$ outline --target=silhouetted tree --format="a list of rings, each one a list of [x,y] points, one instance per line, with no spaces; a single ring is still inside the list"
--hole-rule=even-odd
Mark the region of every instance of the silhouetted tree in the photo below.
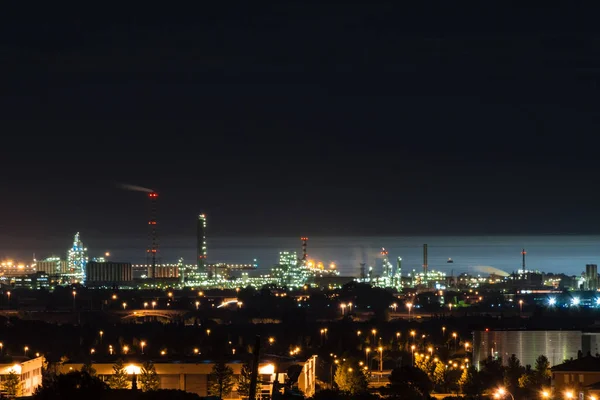
[[[523,374],[525,372],[525,368],[521,365],[520,361],[515,354],[512,354],[507,361],[507,366],[505,370],[504,377],[504,383],[508,390],[516,390],[519,386],[519,379]]]
[[[446,365],[442,362],[437,362],[433,374],[433,382],[435,385],[437,390],[444,393],[447,388],[447,374]]]
[[[107,385],[97,377],[92,376],[85,372],[77,371],[73,371],[66,374],[59,374],[51,381],[47,384],[37,388],[33,398],[37,400],[52,400],[75,399],[97,400],[102,398],[108,389]]]
[[[81,371],[90,375],[90,376],[94,376],[96,375],[96,371],[93,367],[91,361],[89,361],[84,364],[83,365]]]
[[[223,397],[223,395],[228,395],[232,391],[234,384],[233,374],[233,370],[224,363],[223,362],[219,362],[214,365],[211,373],[209,376],[209,394],[213,396],[218,396],[221,400]]]
[[[158,376],[154,365],[152,361],[146,361],[143,365],[141,369],[140,383],[143,391],[152,391],[160,389],[160,380]]]
[[[238,379],[238,383],[237,390],[238,394],[242,397],[248,397],[249,395],[251,379],[251,368],[248,363],[244,363],[242,367],[240,375]]]
[[[386,387],[381,389],[381,393],[387,395],[391,398],[401,398],[407,400],[417,400],[428,399],[433,388],[433,384],[426,373],[420,369],[412,366],[405,366],[393,369],[389,378],[390,384]]]
[[[461,377],[458,382],[462,392],[466,397],[471,398],[480,398],[484,390],[484,385],[481,379],[481,374],[476,370],[474,366],[470,366],[464,370]]]
[[[12,396],[19,396],[21,391],[21,383],[19,375],[12,369],[7,375],[5,380],[3,383],[3,388],[7,395]]]
[[[486,389],[499,386],[503,383],[504,372],[504,368],[502,365],[502,358],[495,359],[490,356],[489,357],[481,362],[481,366],[482,380],[485,384]]]
[[[113,374],[109,379],[109,385],[111,389],[127,389],[129,386],[129,381],[124,366],[123,362],[120,358],[113,366]]]

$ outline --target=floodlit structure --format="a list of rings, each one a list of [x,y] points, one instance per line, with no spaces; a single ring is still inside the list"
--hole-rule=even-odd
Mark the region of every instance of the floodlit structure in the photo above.
[[[501,358],[503,365],[507,365],[508,358],[513,354],[519,359],[522,365],[534,365],[538,356],[545,355],[548,359],[551,366],[561,363],[566,359],[576,358],[578,353],[582,348],[582,339],[583,335],[581,331],[524,331],[506,330],[504,331],[475,331],[473,335],[473,363],[479,369],[481,361],[490,356],[494,358]]]
[[[86,266],[88,261],[88,250],[84,246],[80,238],[80,233],[78,232],[74,235],[73,246],[68,250],[67,261],[68,271],[68,275],[71,279],[72,283],[85,283]]]
[[[38,357],[33,359],[21,362],[13,362],[9,364],[0,364],[0,381],[5,382],[9,374],[13,373],[17,375],[19,379],[19,383],[17,389],[17,397],[21,396],[25,397],[33,395],[37,387],[42,385],[42,370],[44,362],[44,357]]]
[[[175,389],[197,394],[202,397],[208,395],[208,378],[214,365],[213,363],[195,359],[196,360],[171,360],[162,362],[156,361],[154,363],[159,380],[161,389]],[[305,360],[290,360],[272,362],[268,360],[261,361],[258,368],[260,384],[256,393],[271,399],[273,383],[278,376],[278,382],[282,383],[286,381],[288,368],[293,365],[297,367],[299,374],[295,378],[296,382],[293,386],[307,397],[314,395],[315,387],[316,356],[312,356]],[[113,363],[98,363],[94,362],[93,366],[99,378],[106,381],[114,374]],[[132,377],[140,374],[143,362],[132,358],[125,358],[125,372]],[[79,370],[83,367],[83,363],[66,363],[61,366],[60,372],[65,373],[70,371]],[[236,378],[241,374],[242,362],[226,363],[233,371]],[[237,387],[234,387],[232,393],[228,394],[227,399],[237,399],[241,398],[237,391]]]

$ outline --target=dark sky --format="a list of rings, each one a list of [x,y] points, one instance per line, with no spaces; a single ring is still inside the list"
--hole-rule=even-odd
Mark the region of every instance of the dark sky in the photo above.
[[[160,235],[193,235],[195,215],[202,210],[210,215],[212,235],[338,235],[599,233],[598,166],[600,36],[596,19],[598,9],[538,7],[525,8],[518,2],[440,3],[367,2],[348,5],[279,1],[197,5],[193,8],[163,4],[158,9],[121,4],[116,8],[82,5],[80,9],[36,8],[22,4],[1,12],[1,119],[0,228],[5,242],[20,248],[49,237],[67,237],[79,229],[90,237],[144,233],[148,204],[143,194],[119,190],[116,181],[154,188],[160,193]]]

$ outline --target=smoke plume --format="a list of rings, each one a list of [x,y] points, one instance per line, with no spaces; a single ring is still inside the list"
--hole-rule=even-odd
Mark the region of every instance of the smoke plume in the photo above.
[[[150,193],[155,192],[151,189],[139,186],[121,183],[120,182],[117,186],[122,189],[130,191],[134,191],[141,192]]]

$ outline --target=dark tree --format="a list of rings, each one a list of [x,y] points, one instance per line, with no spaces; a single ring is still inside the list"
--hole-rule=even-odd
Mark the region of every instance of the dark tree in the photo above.
[[[90,400],[96,400],[101,399],[108,390],[107,385],[98,378],[81,371],[74,371],[66,374],[60,374],[43,386],[38,387],[34,395],[34,399],[43,400],[83,399]]]
[[[390,384],[381,390],[382,394],[388,395],[392,398],[400,398],[408,400],[417,400],[428,399],[433,388],[433,384],[427,374],[420,369],[412,366],[404,366],[402,367],[393,369],[389,378]]]
[[[221,400],[224,395],[228,395],[232,391],[234,384],[233,374],[233,370],[224,363],[220,362],[214,365],[211,373],[209,377],[209,394],[213,396],[218,396]]]

